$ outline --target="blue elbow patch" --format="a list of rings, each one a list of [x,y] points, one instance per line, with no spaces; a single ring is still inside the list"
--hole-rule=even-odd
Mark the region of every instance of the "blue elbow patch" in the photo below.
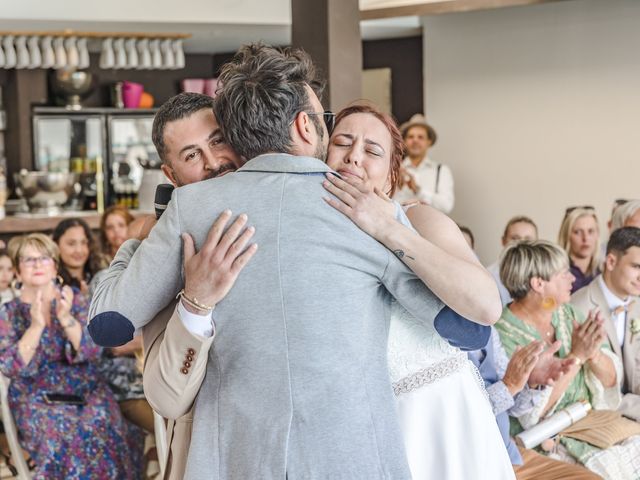
[[[111,311],[101,313],[92,318],[88,326],[88,330],[90,335],[96,344],[105,347],[114,347],[124,345],[133,339],[135,330],[133,325],[126,317],[116,312]]]
[[[439,334],[453,346],[459,348],[464,351],[471,351],[483,348],[487,345],[491,334],[491,327],[478,324],[463,317],[447,306],[445,306],[438,314],[434,321],[434,327]]]

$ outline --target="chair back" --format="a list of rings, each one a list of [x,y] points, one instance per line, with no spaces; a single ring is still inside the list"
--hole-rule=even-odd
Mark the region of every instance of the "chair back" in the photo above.
[[[18,480],[30,480],[32,476],[23,455],[23,451],[19,443],[18,436],[14,420],[9,407],[8,398],[8,392],[10,383],[9,379],[0,373],[0,408],[1,416],[10,450],[12,460],[18,472]]]

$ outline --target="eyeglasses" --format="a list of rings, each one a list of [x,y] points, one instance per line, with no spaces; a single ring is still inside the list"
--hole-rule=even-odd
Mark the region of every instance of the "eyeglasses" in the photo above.
[[[625,199],[616,199],[614,202],[615,206],[617,207],[625,204],[629,202],[631,200]]]
[[[329,135],[331,135],[335,126],[336,114],[329,110],[322,112],[305,112],[309,115],[322,115],[325,124]]]
[[[593,206],[585,205],[583,206],[578,206],[568,207],[565,211],[565,217],[575,210],[578,209],[590,210],[595,211],[595,209]]]
[[[53,260],[50,256],[41,256],[39,257],[20,257],[20,261],[22,264],[31,268],[35,267],[38,262],[42,265],[46,265],[50,264]]]

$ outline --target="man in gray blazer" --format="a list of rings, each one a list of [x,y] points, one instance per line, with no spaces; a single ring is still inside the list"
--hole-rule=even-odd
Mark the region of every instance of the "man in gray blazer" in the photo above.
[[[185,478],[410,479],[387,372],[386,351],[391,294],[419,320],[432,323],[443,305],[397,257],[323,202],[323,174],[330,171],[320,159],[325,157],[329,133],[320,119],[322,107],[310,85],[314,85],[314,69],[308,57],[299,51],[279,52],[261,45],[242,48],[220,77],[224,86],[215,104],[225,137],[242,156],[252,159],[235,173],[177,189],[160,221],[135,253],[126,269],[113,268],[96,290],[91,309],[90,333],[99,344],[124,343],[162,308],[181,286],[181,234],[190,233],[200,247],[212,222],[225,208],[248,213],[260,248],[223,301],[216,305],[206,376],[195,404],[193,434]],[[201,296],[207,289],[186,283],[184,293],[188,304],[202,307],[209,300]],[[192,350],[189,355],[197,362],[198,351]]]
[[[624,227],[613,231],[607,245],[607,253],[602,274],[597,277],[587,286],[574,293],[571,300],[572,304],[586,316],[590,310],[599,310],[604,318],[608,339],[614,352],[619,358],[624,370],[623,399],[619,409],[625,415],[640,422],[640,298],[640,228]]]

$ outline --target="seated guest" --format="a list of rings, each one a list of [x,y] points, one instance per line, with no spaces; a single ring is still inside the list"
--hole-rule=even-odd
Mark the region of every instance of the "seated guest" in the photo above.
[[[30,234],[10,243],[10,252],[22,285],[21,296],[4,305],[0,312],[0,371],[12,381],[9,390],[9,403],[19,431],[21,444],[30,454],[36,465],[34,475],[35,479],[136,478],[127,447],[125,424],[113,396],[97,372],[96,365],[101,349],[95,345],[85,330],[88,305],[84,296],[80,294],[75,295],[69,286],[59,289],[55,282],[57,273],[58,248],[50,238],[41,234]],[[70,403],[73,399],[56,397],[56,393],[73,396],[82,406]]]
[[[630,201],[625,201],[615,208],[612,216],[610,228],[612,232],[623,227],[635,227],[640,228],[640,200],[628,200]]]
[[[142,357],[142,336],[138,336],[123,346],[104,349],[99,369],[114,394],[124,417],[134,425],[151,434],[154,434],[154,422],[153,411],[146,399],[144,393],[141,363],[138,359]],[[141,461],[144,448],[144,435],[138,429],[132,428],[130,433],[132,442],[135,447],[132,452],[135,456],[135,460]],[[130,223],[126,238],[133,238],[146,219],[140,218]]]
[[[519,416],[531,410],[535,404],[546,400],[551,393],[551,387],[545,385],[551,384],[571,368],[572,360],[561,360],[554,356],[560,345],[558,341],[543,352],[544,342],[534,341],[513,354],[512,359],[508,358],[501,343],[498,333],[493,327],[491,337],[486,347],[468,354],[470,359],[478,369],[485,384],[489,399],[518,480],[595,480],[601,477],[578,465],[573,465],[543,456],[533,450],[517,447],[509,432],[509,415]]]
[[[0,250],[0,305],[12,300],[17,297],[17,292],[14,288],[13,284],[15,271],[11,257],[7,250]]]
[[[624,415],[640,421],[640,372],[637,367],[640,363],[640,328],[640,303],[637,298],[640,294],[640,228],[624,227],[613,231],[609,240],[602,274],[586,287],[573,294],[571,302],[582,313],[595,309],[600,311],[604,319],[605,327],[610,345],[624,367],[624,380],[622,384],[623,401],[619,409]]]
[[[503,249],[508,245],[514,242],[526,240],[530,241],[538,239],[538,233],[537,226],[528,216],[516,216],[509,220],[505,228],[501,241]],[[511,297],[501,281],[499,273],[499,259],[487,268],[494,278],[498,287],[503,306],[511,302]]]
[[[109,266],[104,255],[99,252],[90,228],[84,220],[76,218],[62,220],[55,228],[52,237],[58,246],[60,254],[60,261],[58,272],[64,285],[68,285],[86,295],[89,291],[89,285],[97,272]]]
[[[570,263],[570,271],[575,278],[571,293],[589,284],[599,273],[600,253],[599,225],[593,206],[567,208],[559,232],[558,243],[568,255]]]
[[[132,222],[134,218],[126,207],[116,205],[106,209],[101,219],[100,228],[100,236],[102,253],[111,261],[122,244],[127,238],[127,233],[128,225]]]
[[[58,271],[64,285],[68,285],[90,298],[94,279],[99,277],[99,272],[108,266],[105,256],[98,251],[91,230],[84,220],[71,217],[60,222],[55,229],[52,236],[59,248],[60,260]],[[128,345],[115,349],[105,349],[99,367],[100,372],[106,380],[120,406],[121,412],[127,420],[153,434],[153,412],[144,398],[141,373],[136,366],[135,352],[141,349],[141,338],[139,337]],[[131,425],[129,429],[128,439],[134,456],[134,463],[141,464],[144,445],[144,434]],[[110,215],[115,218],[123,218],[117,215]]]
[[[586,319],[569,304],[571,288],[574,278],[569,269],[569,263],[566,253],[556,245],[545,241],[512,243],[503,254],[500,270],[501,279],[514,300],[505,308],[496,326],[507,354],[512,357],[518,348],[522,348],[535,340],[550,344],[560,341],[558,356],[575,360],[571,367],[553,386],[550,394],[535,404],[531,410],[512,419],[511,433],[515,434],[536,424],[543,418],[576,402],[587,402],[596,410],[616,410],[621,400],[619,380],[620,363],[606,341],[606,334],[602,319],[596,314],[590,313]],[[640,455],[640,436],[625,435],[626,439],[605,449],[563,434],[556,445],[556,455],[573,463],[577,462],[607,479],[637,478],[637,460]],[[606,425],[592,427],[588,432],[601,439],[607,438]],[[628,423],[634,428],[639,426],[618,416],[615,420],[623,423],[628,431]]]

